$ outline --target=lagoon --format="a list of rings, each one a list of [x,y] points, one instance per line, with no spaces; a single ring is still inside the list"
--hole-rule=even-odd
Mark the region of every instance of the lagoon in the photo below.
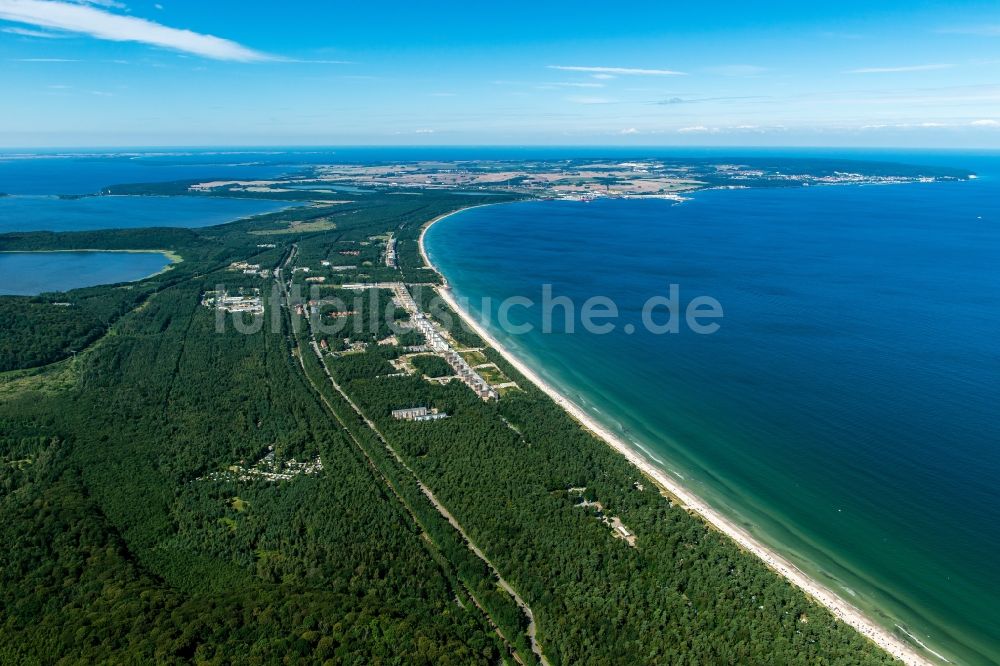
[[[102,196],[67,199],[49,195],[14,195],[0,198],[0,233],[35,231],[84,231],[115,228],[173,227],[194,228],[226,223],[244,217],[280,210],[288,207],[289,203],[267,200],[188,196]]]
[[[58,292],[96,285],[135,281],[154,274],[171,264],[171,260],[165,253],[151,252],[72,251],[68,252],[0,252],[0,295],[12,295],[29,296],[47,292]]]

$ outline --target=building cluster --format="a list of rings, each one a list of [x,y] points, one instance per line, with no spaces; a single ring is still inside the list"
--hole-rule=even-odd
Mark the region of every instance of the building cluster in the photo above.
[[[444,353],[444,358],[455,371],[456,375],[467,385],[481,398],[485,400],[494,400],[499,398],[499,394],[497,390],[488,383],[477,371],[473,369],[463,357],[456,351],[450,349]]]
[[[430,350],[441,354],[454,371],[456,376],[480,397],[485,400],[499,399],[499,393],[456,351],[452,347],[431,321],[422,313],[415,313],[412,318],[415,328],[424,335]]]
[[[345,305],[337,300],[327,299],[309,299],[306,304],[297,304],[295,307],[296,314],[300,316],[318,316],[322,315],[329,318],[340,318],[352,316],[359,314],[354,310],[323,310],[324,307],[342,307]]]
[[[294,459],[282,461],[277,459],[273,447],[269,447],[266,455],[253,465],[248,467],[232,465],[225,471],[212,473],[198,480],[221,480],[254,481],[259,480],[271,482],[288,481],[299,475],[314,475],[322,471],[323,466],[319,455],[314,460],[300,462]]]
[[[609,516],[604,513],[604,507],[600,501],[594,500],[590,500],[582,497],[575,506],[587,509],[591,509],[595,510],[597,518],[605,525],[611,528],[613,537],[626,541],[630,547],[636,547],[637,537],[621,520],[618,516]],[[568,491],[571,495],[583,495],[586,488],[577,487],[575,488],[569,488]]]
[[[206,292],[203,296],[201,302],[203,306],[229,312],[248,312],[254,314],[261,314],[265,311],[259,289],[251,289],[249,296],[241,289],[238,295],[230,295],[226,290],[214,290]]]
[[[448,413],[439,412],[436,408],[429,408],[421,406],[422,407],[413,407],[394,410],[391,412],[393,419],[400,420],[420,422],[438,420],[448,418]]]
[[[451,346],[432,321],[422,313],[409,292],[402,283],[393,283],[391,287],[397,305],[410,313],[413,327],[423,335],[430,350],[442,354],[460,380],[468,386],[481,398],[485,400],[499,399],[499,393],[477,372]]]
[[[244,261],[238,261],[232,263],[229,268],[231,270],[241,271],[244,275],[257,275],[261,277],[267,277],[271,274],[269,269],[262,269],[259,264],[254,264]]]
[[[361,282],[359,283],[347,283],[340,285],[341,289],[354,291],[376,289],[388,289],[393,291],[397,302],[402,307],[408,307],[403,305],[400,299],[402,294],[408,294],[402,284],[397,282]],[[414,309],[417,305],[413,303]],[[412,304],[412,299],[409,300]]]
[[[386,266],[390,268],[397,268],[397,242],[395,238],[390,235],[386,242],[386,253],[385,258]]]
[[[433,323],[422,313],[417,313],[412,316],[412,321],[415,329],[423,335],[427,342],[427,346],[434,352],[443,353],[449,351],[451,347],[443,336],[436,328]]]
[[[421,351],[431,351],[442,355],[452,368],[458,378],[484,400],[499,399],[499,393],[454,350],[449,342],[432,321],[423,313],[403,283],[397,282],[343,284],[341,288],[350,290],[373,289],[388,289],[392,291],[395,304],[409,313],[411,317],[410,323],[425,339],[426,345],[421,346]]]
[[[609,517],[603,517],[602,522],[611,527],[613,536],[627,542],[629,546],[636,547],[636,535],[629,530],[622,522],[620,518],[616,516]]]

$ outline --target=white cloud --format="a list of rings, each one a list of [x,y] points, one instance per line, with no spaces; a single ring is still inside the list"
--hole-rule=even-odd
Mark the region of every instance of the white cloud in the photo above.
[[[548,65],[548,69],[553,69],[565,71],[584,72],[602,75],[631,75],[654,76],[670,76],[685,75],[685,73],[677,71],[661,69],[646,69],[632,68],[610,67],[575,66],[553,65]]]
[[[981,119],[968,122],[942,122],[932,121],[901,123],[882,125],[869,125],[861,129],[883,128],[887,127],[903,129],[916,129],[952,128],[959,129],[963,127],[988,128],[1000,128],[1000,120],[992,119]]]
[[[633,127],[621,130],[621,134],[624,135],[633,135],[638,134],[640,133],[638,129]]]
[[[862,125],[857,129],[864,130],[893,129],[935,129],[956,127],[954,124],[931,121],[925,121],[921,122],[908,122],[892,123],[870,124]]]
[[[681,105],[710,102],[756,101],[770,99],[769,97],[763,96],[747,96],[725,97],[684,98],[675,96],[669,98],[657,101],[652,103],[663,106]]]
[[[274,56],[246,47],[233,41],[191,31],[173,28],[143,19],[116,14],[88,5],[46,0],[0,0],[0,20],[25,24],[37,27],[84,34],[99,39],[120,42],[137,42],[165,48],[217,60],[251,62],[281,60]]]
[[[895,67],[879,67],[863,68],[847,71],[844,73],[853,74],[893,73],[919,72],[948,69],[955,66],[951,64],[926,64],[924,65],[901,66]]]
[[[2,32],[26,37],[45,38],[51,39],[64,37],[64,35],[53,33],[29,29],[13,27],[3,28]]]
[[[434,134],[436,130],[430,129],[418,129],[414,131],[417,134]]]
[[[768,134],[786,132],[788,128],[784,125],[780,124],[765,125],[747,124],[710,126],[699,125],[679,128],[675,132],[683,134],[711,134],[715,135],[738,134],[744,135],[751,134]]]
[[[126,11],[127,7],[124,3],[114,0],[69,0],[75,4],[92,5],[107,8],[112,8]]]

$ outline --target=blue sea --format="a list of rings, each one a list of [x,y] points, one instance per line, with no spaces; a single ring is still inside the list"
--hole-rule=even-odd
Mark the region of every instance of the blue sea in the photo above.
[[[500,340],[565,394],[643,450],[670,474],[899,635],[914,638],[953,662],[983,664],[1000,662],[1000,485],[1000,155],[942,153],[860,154],[832,155],[968,168],[980,176],[974,182],[699,192],[682,205],[664,201],[527,202],[469,209],[433,226],[426,237],[429,255],[473,313],[485,316]],[[669,295],[670,284],[678,285],[681,308],[702,295],[716,299],[724,312],[715,335],[696,334],[682,320],[678,334],[653,334],[644,328],[641,312],[649,297]],[[605,296],[619,308],[613,332],[602,334],[583,331],[578,309],[592,296]],[[552,332],[543,332],[543,285],[551,285],[552,297],[566,296],[578,308],[574,333],[567,332],[559,309]],[[516,336],[498,325],[500,302],[512,296],[529,297],[536,305],[509,309],[511,324],[532,324],[534,331]]]

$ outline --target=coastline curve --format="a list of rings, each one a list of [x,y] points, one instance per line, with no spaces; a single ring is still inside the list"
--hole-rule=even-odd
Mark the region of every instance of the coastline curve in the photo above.
[[[419,251],[426,267],[440,276],[443,284],[434,290],[462,320],[520,373],[566,412],[586,430],[623,456],[664,493],[677,500],[683,509],[734,541],[739,547],[757,557],[770,569],[801,590],[809,597],[826,608],[838,619],[853,628],[893,657],[909,666],[932,666],[933,662],[824,585],[811,578],[800,569],[678,483],[671,479],[644,454],[599,423],[583,409],[565,396],[510,351],[471,314],[460,306],[443,274],[431,261],[426,249],[425,234],[434,224],[459,213],[486,206],[505,205],[499,202],[465,207],[436,217],[424,224],[418,239]]]

